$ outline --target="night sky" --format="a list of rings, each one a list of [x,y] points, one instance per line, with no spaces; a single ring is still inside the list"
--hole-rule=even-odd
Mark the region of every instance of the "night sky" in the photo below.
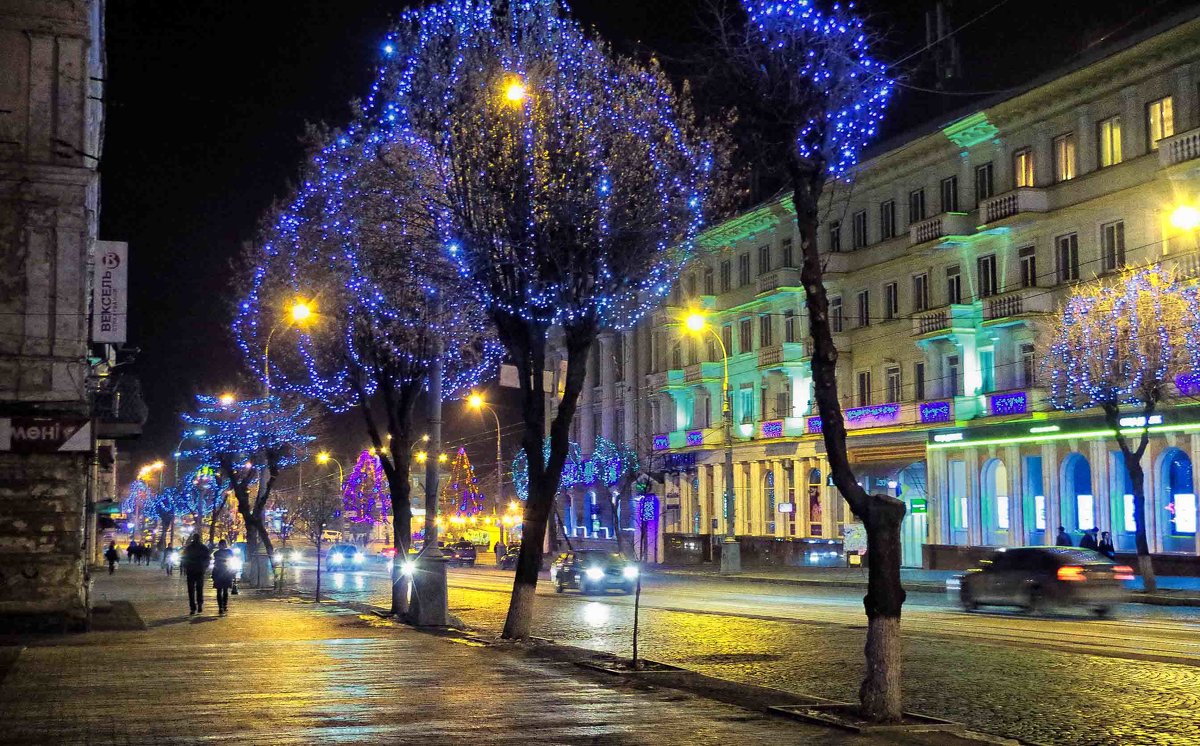
[[[301,136],[307,121],[347,122],[351,100],[367,92],[383,35],[403,3],[378,0],[231,0],[181,3],[158,0],[109,0],[107,24],[108,77],[102,175],[101,238],[129,241],[131,256],[130,345],[141,349],[136,366],[151,413],[143,439],[127,444],[136,461],[168,457],[180,432],[179,414],[196,394],[238,388],[244,369],[229,331],[234,301],[231,260],[252,236],[260,213],[294,181],[301,167]],[[980,17],[958,34],[965,76],[950,85],[955,91],[986,91],[1018,85],[1064,62],[1101,38],[1126,33],[1196,2],[1133,3],[1026,0],[958,0],[950,12],[952,28]],[[570,3],[575,15],[626,51],[664,53],[667,62],[693,54],[700,35],[696,9],[704,0],[591,0]],[[924,46],[923,12],[934,0],[860,2],[883,41],[880,57],[898,61]],[[969,96],[924,93],[905,87],[889,114],[892,130],[942,116],[974,99]],[[473,462],[494,463],[494,424],[453,404],[447,410],[447,439],[466,438]],[[333,420],[327,439],[336,453],[347,457],[367,442],[358,418]],[[917,54],[903,63],[911,86],[930,87],[929,54]],[[500,416],[508,424],[519,420],[518,410],[501,399]],[[517,449],[516,436],[505,440],[506,459]]]

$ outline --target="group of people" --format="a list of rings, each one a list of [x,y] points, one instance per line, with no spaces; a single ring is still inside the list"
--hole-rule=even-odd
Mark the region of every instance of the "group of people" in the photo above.
[[[1094,527],[1085,531],[1079,543],[1079,547],[1096,551],[1111,559],[1115,559],[1115,548],[1111,538],[1110,532],[1100,532],[1098,528]],[[1076,546],[1063,526],[1059,526],[1056,541],[1057,546],[1071,547]]]
[[[187,586],[190,614],[202,613],[204,598],[204,579],[211,560],[212,568],[212,577],[218,605],[218,614],[222,616],[227,613],[230,591],[236,592],[235,584],[237,573],[233,562],[235,555],[225,539],[220,540],[215,551],[211,549],[202,542],[199,533],[194,533],[184,545],[181,555],[181,567]]]
[[[149,565],[151,560],[152,548],[150,544],[146,543],[141,543],[131,540],[126,550],[129,563],[136,564],[142,564]]]

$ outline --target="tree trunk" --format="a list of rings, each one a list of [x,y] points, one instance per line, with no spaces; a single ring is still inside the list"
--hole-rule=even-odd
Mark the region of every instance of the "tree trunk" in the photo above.
[[[388,479],[392,505],[396,553],[393,557],[391,572],[391,614],[400,619],[409,613],[410,584],[411,578],[403,572],[404,563],[408,561],[408,555],[411,544],[411,530],[412,512],[410,500],[411,487],[408,461],[396,453],[401,450],[406,454],[411,445],[408,433],[393,433],[392,442],[397,444],[393,448],[392,458],[394,466]]]
[[[502,637],[509,639],[521,639],[529,636],[531,630],[535,593],[542,562],[542,550],[568,450],[568,431],[584,381],[587,355],[596,334],[595,324],[586,320],[564,328],[567,354],[567,367],[564,394],[551,428],[549,459],[544,458],[545,401],[544,378],[547,331],[546,325],[499,313],[496,318],[498,331],[517,367],[520,380],[524,426],[522,442],[529,467],[529,493],[523,517],[523,538],[518,556],[510,605]]]
[[[813,343],[812,360],[813,394],[822,423],[822,431],[833,481],[853,512],[864,524],[868,542],[868,589],[863,601],[869,624],[865,652],[866,671],[859,692],[862,717],[876,723],[898,722],[902,716],[899,624],[905,594],[900,581],[900,525],[905,513],[905,503],[888,495],[869,495],[856,481],[848,457],[845,425],[838,394],[836,372],[838,353],[833,341],[822,267],[817,245],[818,204],[823,184],[824,168],[793,162],[789,167],[793,190],[793,200],[803,257],[801,276]]]
[[[1146,522],[1147,509],[1145,490],[1145,475],[1140,461],[1146,447],[1148,437],[1144,432],[1138,447],[1134,450],[1121,430],[1119,407],[1115,404],[1104,404],[1103,408],[1106,420],[1113,429],[1132,487],[1135,528],[1135,537],[1138,571],[1143,580],[1144,590],[1148,593],[1156,593],[1157,585],[1149,544]],[[1155,408],[1155,402],[1143,409],[1143,417],[1147,423]]]

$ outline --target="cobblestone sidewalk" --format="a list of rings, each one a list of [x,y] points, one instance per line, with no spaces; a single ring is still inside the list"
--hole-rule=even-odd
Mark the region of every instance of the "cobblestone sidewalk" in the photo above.
[[[669,690],[647,689],[613,683],[568,664],[542,661],[428,635],[337,607],[243,594],[232,599],[230,616],[218,618],[211,598],[203,616],[188,617],[185,591],[178,577],[168,579],[155,568],[123,568],[116,576],[101,576],[96,589],[97,600],[132,601],[147,629],[28,640],[0,682],[1,743],[35,744],[174,744],[206,741],[283,744],[304,743],[637,744],[871,744],[879,741],[763,716],[739,708]]]

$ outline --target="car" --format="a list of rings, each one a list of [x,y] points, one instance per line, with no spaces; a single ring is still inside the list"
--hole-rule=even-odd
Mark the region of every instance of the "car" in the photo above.
[[[329,529],[322,530],[321,541],[340,542],[342,538],[342,532],[340,531]]]
[[[505,554],[499,558],[497,564],[499,569],[507,570],[511,569],[515,569],[519,555],[521,546],[520,542],[515,542],[507,547]]]
[[[568,588],[576,588],[583,594],[606,591],[611,588],[616,588],[627,594],[633,593],[639,571],[637,565],[619,553],[596,550],[564,552],[553,563],[550,570],[551,581],[554,585],[556,592],[561,593]]]
[[[352,568],[361,566],[365,560],[364,554],[354,544],[339,543],[333,545],[326,554],[327,565],[332,568]]]
[[[1090,549],[1067,547],[1032,546],[1001,549],[974,569],[958,577],[959,600],[965,610],[973,611],[982,606],[1012,606],[1035,612],[1053,608],[1087,608],[1100,617],[1107,615],[1115,605],[1125,600],[1127,593],[1121,581],[1132,580],[1134,576],[1131,567],[1116,564],[1108,558]]]
[[[474,567],[477,556],[477,548],[472,542],[463,540],[441,546],[441,550],[449,565],[464,565]]]

